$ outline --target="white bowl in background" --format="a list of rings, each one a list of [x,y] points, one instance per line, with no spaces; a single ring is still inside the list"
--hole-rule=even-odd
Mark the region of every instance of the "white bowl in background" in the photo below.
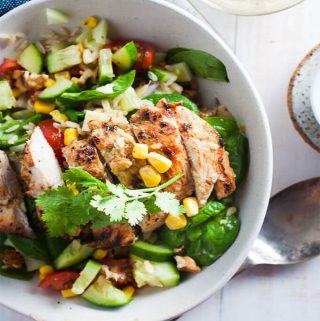
[[[311,84],[310,93],[310,101],[313,113],[318,123],[320,124],[320,68],[318,68],[315,73],[314,77]]]
[[[272,176],[272,151],[271,136],[265,111],[256,89],[239,62],[232,52],[217,34],[187,12],[162,0],[34,0],[16,9],[0,18],[0,29],[2,33],[26,32],[32,40],[37,40],[39,33],[47,28],[45,9],[49,7],[61,9],[71,15],[70,26],[80,25],[83,19],[89,15],[94,15],[106,18],[110,24],[111,38],[121,37],[125,38],[142,39],[152,42],[161,50],[179,46],[205,50],[213,54],[223,61],[227,69],[230,83],[221,83],[204,80],[200,80],[200,92],[204,104],[209,104],[215,95],[235,114],[239,121],[245,123],[250,144],[251,162],[248,178],[237,193],[237,202],[240,208],[241,228],[237,240],[221,258],[198,274],[191,275],[178,286],[168,289],[148,289],[140,291],[131,304],[122,308],[114,309],[98,308],[79,299],[66,300],[54,294],[37,288],[36,282],[24,282],[0,277],[0,303],[25,315],[31,315],[44,321],[103,321],[107,320],[118,321],[161,321],[175,317],[196,306],[222,287],[235,273],[245,258],[262,225],[269,200]],[[1,52],[0,61],[5,54]]]

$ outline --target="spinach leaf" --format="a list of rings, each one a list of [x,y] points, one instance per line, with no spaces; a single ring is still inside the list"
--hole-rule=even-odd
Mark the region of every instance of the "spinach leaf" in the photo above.
[[[200,112],[198,106],[186,97],[182,95],[174,93],[173,94],[167,93],[159,93],[157,94],[153,94],[146,97],[144,99],[151,101],[152,103],[156,105],[160,100],[164,98],[169,102],[182,102],[184,107],[185,107],[192,111],[199,116]]]
[[[41,244],[38,240],[29,239],[14,235],[10,235],[9,234],[8,239],[19,252],[28,257],[38,260],[46,262],[50,262],[50,259],[48,255],[47,248]]]
[[[230,164],[234,171],[236,175],[236,180],[237,184],[241,183],[245,177],[248,171],[250,161],[249,142],[247,138],[241,132],[237,132],[229,137],[228,138],[225,143],[225,149],[229,152],[229,156]]]
[[[219,81],[228,81],[227,71],[224,64],[218,59],[212,55],[204,51],[184,48],[173,48],[168,51],[165,60],[167,64],[173,64],[181,62],[187,63],[193,74],[202,78]]]
[[[230,164],[234,171],[236,175],[236,182],[238,185],[242,182],[246,175],[248,171],[250,160],[249,142],[246,136],[241,133],[240,129],[235,120],[223,117],[208,117],[203,119],[208,122],[211,126],[217,130],[223,139],[225,144],[225,149],[228,151],[229,155]]]
[[[85,90],[81,92],[77,93],[64,93],[61,95],[60,104],[74,103],[79,104],[77,103],[85,102],[93,100],[98,100],[110,98],[113,98],[121,94],[127,90],[133,83],[135,78],[135,71],[133,70],[128,73],[120,75],[111,83],[104,86],[89,90]]]
[[[5,243],[7,236],[2,234],[0,234],[0,254],[2,253],[5,248]]]
[[[70,241],[62,238],[53,238],[46,234],[46,242],[48,250],[53,260],[59,256],[65,248],[69,245]]]
[[[27,269],[5,269],[1,267],[0,268],[0,275],[11,278],[21,280],[31,280],[35,272],[29,272],[25,270]]]
[[[239,131],[239,128],[237,122],[233,119],[228,118],[224,117],[207,117],[203,119],[217,130],[223,139],[224,141],[231,135]]]

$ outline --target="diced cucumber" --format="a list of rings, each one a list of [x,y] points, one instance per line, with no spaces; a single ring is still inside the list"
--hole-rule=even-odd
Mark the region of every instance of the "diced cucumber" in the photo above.
[[[58,77],[56,83],[42,91],[38,97],[41,100],[53,100],[60,96],[62,93],[67,92],[75,92],[79,91],[79,89],[78,85],[73,82],[72,81],[62,77]]]
[[[69,45],[68,44],[67,42],[59,42],[61,43],[51,44],[47,44],[46,47],[49,52],[54,52],[65,48]]]
[[[184,62],[182,62],[168,66],[168,70],[174,72],[177,76],[177,81],[180,82],[187,82],[191,81],[193,76],[191,71],[188,65]]]
[[[31,44],[26,48],[25,48],[18,59],[18,62],[23,68],[32,73],[37,73],[37,74],[41,73],[43,67],[43,63],[42,56],[39,50],[35,44]]]
[[[99,306],[110,307],[117,307],[125,305],[131,302],[132,298],[121,290],[113,286],[111,282],[106,280],[104,276],[100,276],[82,295],[81,297],[87,301],[91,303]]]
[[[99,272],[101,268],[101,264],[95,261],[91,260],[89,260],[86,265],[84,269],[81,271],[79,276],[76,280],[72,287],[72,292],[80,296],[93,281]]]
[[[79,64],[82,62],[80,49],[78,45],[72,45],[62,49],[58,50],[54,52],[49,53],[47,57],[47,68],[49,73],[55,73],[61,71],[62,71],[71,67]]]
[[[73,240],[63,251],[56,259],[55,258],[54,264],[57,270],[61,269],[66,268],[77,264],[91,256],[94,251],[94,249],[86,245],[81,245],[80,241],[78,240]]]
[[[46,11],[48,25],[52,25],[57,24],[67,23],[69,19],[69,16],[61,11],[59,10],[54,9],[50,8],[47,8]]]
[[[122,95],[121,99],[119,102],[119,109],[125,112],[129,112],[140,108],[142,103],[142,101],[137,95],[135,91],[132,87],[129,87]]]
[[[101,49],[102,45],[98,43],[94,40],[90,40],[90,41],[85,40],[84,43],[85,48],[90,49],[92,51],[99,51]]]
[[[133,262],[133,276],[136,283],[138,287],[141,287],[147,285],[154,287],[166,287],[175,286],[179,283],[180,279],[180,275],[175,265],[171,262],[156,262],[143,259],[132,254],[131,258]]]
[[[98,43],[102,45],[104,45],[109,42],[108,41],[107,35],[108,29],[108,24],[106,20],[104,19],[102,19],[92,31],[92,38]]]
[[[162,69],[156,68],[152,68],[151,71],[157,78],[158,81],[163,82],[170,82],[172,83],[176,81],[177,80],[177,76],[176,74]],[[153,80],[152,78],[151,80]]]
[[[22,109],[24,110],[20,110],[12,113],[11,116],[14,119],[26,119],[33,116],[34,115],[36,114],[32,111],[28,109]]]
[[[132,68],[136,62],[138,53],[135,43],[132,41],[119,49],[113,54],[112,58],[112,62],[116,65],[118,66],[121,71],[126,71]]]
[[[83,42],[92,40],[92,33],[90,29],[87,29],[83,31],[76,39],[76,43],[80,44],[81,43],[85,43]]]
[[[136,242],[130,246],[130,252],[135,255],[144,259],[153,261],[158,262],[164,262],[169,261],[173,258],[174,254],[173,250],[165,246],[161,245],[155,245],[141,241]]]
[[[15,106],[16,102],[16,100],[14,96],[11,88],[9,84],[6,80],[2,80],[1,82],[0,80],[0,110],[3,110],[10,109]]]
[[[112,54],[111,49],[101,49],[99,52],[99,83],[100,85],[104,85],[111,82],[113,77],[115,76],[113,72],[112,59]]]

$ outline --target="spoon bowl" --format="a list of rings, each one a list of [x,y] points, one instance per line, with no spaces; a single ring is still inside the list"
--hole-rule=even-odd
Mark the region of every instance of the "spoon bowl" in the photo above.
[[[250,267],[261,264],[267,264],[278,265],[298,263],[314,257],[320,254],[320,177],[303,181],[293,185],[280,192],[271,198],[264,223],[259,235],[254,244],[245,261],[237,273],[239,273]]]

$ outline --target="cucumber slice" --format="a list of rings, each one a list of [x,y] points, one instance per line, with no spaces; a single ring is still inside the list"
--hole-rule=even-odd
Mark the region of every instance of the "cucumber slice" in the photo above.
[[[126,71],[132,68],[136,62],[138,53],[136,46],[133,41],[131,41],[121,48],[114,53],[112,57],[112,62],[116,65],[118,66],[121,71]]]
[[[130,252],[135,255],[144,259],[153,261],[158,262],[165,262],[170,260],[173,258],[174,254],[173,250],[165,246],[161,245],[155,245],[141,241],[136,242],[130,246]]]
[[[72,290],[72,292],[78,295],[81,295],[92,282],[100,271],[102,265],[99,263],[95,261],[91,260],[89,260],[86,265],[84,269],[80,272],[80,276],[78,277],[73,285]]]
[[[35,113],[28,109],[22,109],[24,110],[20,110],[12,113],[11,116],[14,119],[26,119],[35,115]]]
[[[111,282],[106,280],[104,276],[100,276],[82,295],[81,297],[87,301],[91,303],[99,306],[110,307],[119,307],[127,304],[131,302],[132,298],[121,290],[113,286]]]
[[[65,92],[75,92],[79,91],[79,89],[78,85],[73,82],[72,81],[62,77],[58,77],[56,83],[42,91],[38,97],[41,100],[53,100],[55,99]]]
[[[58,50],[54,52],[49,53],[46,60],[47,64],[47,68],[49,73],[54,73],[62,71],[71,67],[79,64],[82,62],[80,49],[78,45],[72,45],[62,49]]]
[[[86,245],[81,245],[80,241],[78,240],[73,240],[63,251],[56,259],[55,258],[54,264],[57,270],[61,269],[66,268],[77,264],[91,256],[94,251],[94,249]]]
[[[112,59],[112,54],[111,49],[101,49],[99,52],[99,83],[100,85],[104,85],[111,82],[113,77],[115,76],[113,72]]]
[[[142,258],[132,255],[131,258],[133,262],[133,276],[136,283],[138,287],[141,287],[147,285],[154,287],[166,287],[175,286],[179,284],[180,279],[180,275],[175,265],[171,262],[157,262],[146,260]]]
[[[69,45],[68,44],[67,42],[60,42],[62,43],[51,44],[47,44],[47,46],[46,47],[49,52],[54,52],[65,48]]]
[[[191,71],[188,65],[184,62],[182,62],[168,66],[168,70],[174,72],[177,76],[177,81],[180,82],[189,82],[191,81],[193,76]]]
[[[39,50],[35,44],[31,44],[26,48],[25,48],[18,59],[18,62],[23,68],[32,73],[37,73],[37,74],[41,73],[43,67],[43,63],[42,56]]]
[[[59,10],[54,9],[50,8],[47,8],[46,11],[48,25],[52,25],[57,24],[67,23],[69,19],[69,16],[61,11]]]
[[[176,81],[178,77],[177,76],[176,74],[162,69],[156,68],[152,68],[151,71],[157,78],[158,81],[163,82],[170,82],[172,83]],[[152,78],[151,80],[153,80]]]
[[[0,110],[3,110],[10,109],[15,106],[16,102],[16,100],[14,96],[11,88],[9,84],[6,80],[2,80],[4,81],[0,81]]]
[[[102,45],[104,45],[109,42],[108,41],[107,35],[108,29],[108,24],[106,20],[104,19],[102,19],[92,31],[92,38],[98,43]]]
[[[140,108],[142,104],[142,100],[138,97],[135,91],[132,87],[129,87],[122,96],[118,106],[120,110],[124,111],[125,112],[129,112]]]
[[[87,29],[83,31],[76,39],[76,43],[80,44],[81,43],[85,43],[83,42],[92,40],[92,33],[90,29]]]

